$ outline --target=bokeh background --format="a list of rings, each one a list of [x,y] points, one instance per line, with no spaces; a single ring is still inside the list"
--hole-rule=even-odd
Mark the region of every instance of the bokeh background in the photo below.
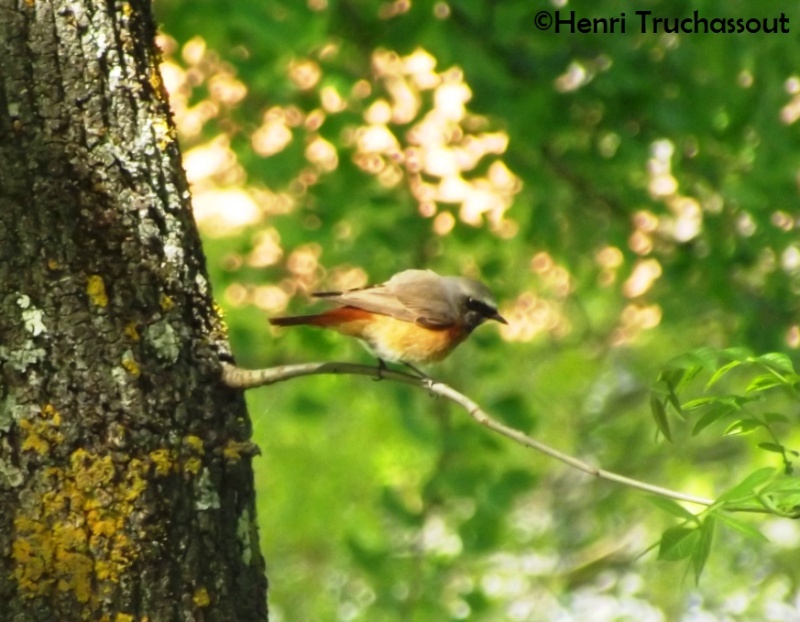
[[[800,270],[800,7],[787,1],[645,1],[629,7],[626,34],[540,32],[533,22],[538,11],[572,11],[585,18],[618,16],[626,7],[612,0],[580,1],[156,0],[165,83],[169,91],[216,296],[225,313],[238,363],[246,367],[324,360],[371,362],[367,352],[337,335],[311,329],[271,330],[265,318],[308,309],[310,290],[361,286],[413,266],[479,278],[492,286],[509,327],[485,326],[431,373],[474,398],[497,418],[573,455],[608,469],[684,492],[712,496],[777,458],[718,426],[702,436],[678,425],[672,445],[658,436],[648,406],[648,390],[669,358],[700,345],[798,353]],[[272,621],[592,620],[797,620],[800,529],[789,519],[754,517],[749,522],[771,539],[767,545],[721,529],[699,586],[685,565],[658,561],[650,547],[674,520],[638,493],[590,478],[481,429],[455,407],[408,387],[348,376],[307,378],[249,392],[248,402],[262,456],[256,460],[262,545],[268,561]],[[641,34],[633,8],[676,17],[789,18],[790,34]],[[783,443],[799,447],[796,403],[784,405],[791,421],[780,429]]]

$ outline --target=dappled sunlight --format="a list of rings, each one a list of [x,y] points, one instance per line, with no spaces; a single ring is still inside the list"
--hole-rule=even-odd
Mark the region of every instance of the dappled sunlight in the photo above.
[[[469,175],[485,158],[503,154],[508,146],[508,136],[501,132],[485,132],[486,121],[470,114],[465,106],[472,95],[461,70],[456,67],[437,74],[435,57],[422,49],[404,58],[391,51],[379,50],[373,54],[373,66],[379,86],[387,92],[388,98],[378,97],[364,112],[366,125],[355,129],[357,152],[352,156],[356,165],[369,174],[379,175],[379,179],[393,186],[406,177],[410,189],[420,205],[420,214],[433,218],[448,204],[456,205],[459,221],[472,226],[480,226],[486,221],[494,231],[501,230],[506,213],[522,186],[520,179],[500,160],[490,162],[486,177]],[[432,109],[424,111],[423,96],[432,91]],[[392,126],[413,123],[404,133],[398,133]],[[443,220],[434,220],[434,230],[441,236]]]
[[[502,313],[509,323],[500,327],[501,336],[508,341],[528,342],[542,335],[557,337],[562,336],[569,332],[569,324],[560,305],[553,301],[539,296],[531,292],[527,292],[520,295],[512,302],[511,306],[502,308]]]
[[[157,36],[157,44],[165,56],[161,66],[162,78],[170,98],[170,103],[179,137],[183,140],[197,139],[205,125],[211,120],[219,117],[227,109],[240,103],[247,96],[247,88],[243,83],[235,78],[235,72],[230,65],[222,61],[216,53],[208,50],[204,40],[198,36],[185,43],[181,50],[182,65],[177,62],[178,44],[174,39],[162,33]],[[207,89],[207,96],[194,105],[190,104],[197,88],[205,84]]]
[[[660,306],[656,304],[646,305],[636,303],[632,303],[625,306],[620,316],[620,320],[618,325],[613,332],[611,340],[611,344],[615,346],[620,346],[629,345],[637,339],[643,331],[654,328],[660,324],[662,317],[662,311]]]
[[[290,78],[300,90],[309,90],[316,86],[322,77],[322,72],[318,63],[309,59],[304,59],[300,60],[293,60],[289,65],[288,74]]]
[[[791,274],[795,274],[800,273],[800,248],[798,248],[797,244],[791,244],[784,249],[784,250],[781,254],[780,264],[784,271]]]
[[[449,212],[441,212],[435,216],[433,223],[433,232],[437,235],[442,237],[447,235],[452,231],[456,224],[456,218]],[[425,205],[432,207],[432,203],[420,204]]]
[[[598,277],[598,283],[601,287],[606,288],[616,283],[619,269],[624,265],[624,256],[622,252],[619,248],[612,246],[606,246],[595,253],[595,260],[600,269]]]
[[[623,292],[626,297],[631,298],[640,297],[647,293],[662,274],[662,269],[658,260],[652,258],[637,260],[629,277],[625,282],[623,286]]]
[[[289,272],[296,277],[301,285],[305,285],[309,288],[318,281],[322,268],[319,262],[319,258],[323,251],[319,244],[314,243],[310,243],[295,248],[290,254],[286,263]]]
[[[411,8],[412,4],[411,0],[391,0],[380,4],[378,11],[378,17],[381,19],[386,20],[394,18],[407,13]]]
[[[322,172],[326,173],[331,172],[337,168],[338,164],[338,154],[334,145],[319,136],[317,136],[310,141],[306,147],[305,154],[306,158]]]
[[[246,176],[243,168],[239,165],[237,156],[230,147],[230,142],[227,136],[220,135],[210,141],[192,148],[185,152],[183,160],[189,183],[196,185],[203,182],[217,182],[223,184],[240,186],[244,181]]]
[[[572,61],[569,65],[564,73],[556,79],[554,86],[557,91],[564,92],[574,91],[587,84],[592,80],[593,76],[587,69],[583,63],[576,61]]]
[[[354,165],[389,189],[404,183],[419,203],[419,214],[434,219],[432,226],[437,235],[444,235],[456,222],[447,217],[435,219],[438,213],[451,213],[462,223],[476,227],[486,224],[497,235],[508,238],[516,234],[517,226],[505,215],[522,187],[521,179],[499,158],[508,149],[508,134],[490,128],[487,119],[471,114],[466,106],[473,95],[459,67],[436,72],[436,59],[427,51],[420,49],[404,57],[387,50],[377,50],[372,56],[373,79],[357,81],[348,95],[326,82],[321,64],[311,59],[293,59],[287,65],[287,77],[299,91],[318,91],[320,108],[304,111],[295,106],[273,106],[264,112],[261,123],[248,135],[254,152],[265,159],[285,152],[296,140],[303,140],[307,167],[301,167],[286,187],[298,198],[339,167],[342,156],[336,142],[322,136],[328,117],[348,113],[354,107],[364,105],[361,123],[348,123],[339,137]],[[163,36],[161,43],[165,52],[164,73],[180,135],[187,146],[186,168],[196,198],[202,200],[202,193],[223,185],[239,185],[243,194],[252,192],[244,176],[224,175],[239,168],[225,132],[205,144],[191,144],[204,127],[246,96],[246,89],[199,37],[191,40],[182,49],[183,68],[174,60],[178,52],[175,41]],[[243,220],[241,210],[228,227],[219,227],[226,209],[213,214],[214,231],[232,231],[260,220],[257,210],[250,211],[250,220]],[[188,103],[196,89],[206,84],[210,96],[191,107]],[[205,211],[198,214],[199,225],[205,230]],[[484,175],[473,173],[483,167]],[[199,187],[199,179],[209,183]]]
[[[251,135],[251,143],[255,152],[262,157],[267,157],[280,152],[284,149],[291,143],[293,136],[291,128],[288,119],[288,115],[284,114],[284,110],[279,109],[271,109],[265,113],[263,124]]]
[[[700,202],[694,198],[680,193],[678,181],[672,172],[672,159],[675,154],[675,147],[671,140],[663,139],[652,142],[651,147],[651,156],[647,163],[647,169],[649,177],[648,187],[651,197],[655,200],[662,201],[671,213],[659,217],[658,228],[658,234],[672,238],[676,242],[681,243],[688,242],[698,237],[703,229],[703,213]]]
[[[501,336],[508,341],[527,342],[543,335],[553,338],[563,338],[571,332],[572,327],[565,309],[566,300],[572,292],[572,277],[564,267],[558,265],[547,252],[538,252],[530,260],[530,269],[536,286],[530,290],[518,295],[509,306],[504,306],[501,310],[504,317],[508,320],[508,324],[500,327]]]
[[[363,287],[369,284],[367,272],[362,267],[339,266],[330,270],[327,276],[327,281],[333,291],[344,291]]]
[[[501,158],[509,146],[509,135],[467,109],[473,94],[460,67],[437,71],[437,59],[421,48],[404,57],[390,50],[377,50],[371,55],[372,75],[344,90],[326,79],[324,59],[338,54],[338,46],[324,46],[315,58],[293,58],[286,63],[286,79],[299,92],[307,92],[319,106],[273,105],[264,111],[259,124],[246,131],[232,120],[230,113],[247,95],[247,88],[199,36],[180,47],[169,36],[161,35],[158,42],[164,52],[163,73],[184,151],[184,165],[192,187],[195,216],[202,233],[211,237],[238,235],[245,227],[260,226],[272,215],[289,213],[304,201],[306,193],[340,167],[344,157],[385,188],[405,188],[417,201],[419,217],[429,220],[432,234],[439,237],[449,236],[459,224],[486,228],[499,238],[510,239],[518,234],[519,225],[506,214],[523,185],[520,179]],[[322,281],[364,284],[365,273],[340,272],[336,265],[323,270],[320,247],[310,244],[288,252],[272,226],[255,236],[252,248],[242,257],[227,264],[231,272],[245,265],[262,269],[280,264],[288,271],[292,290],[309,291]],[[245,136],[255,154],[262,158],[282,157],[300,142],[303,156],[281,190],[249,181],[231,142]],[[278,290],[230,287],[225,298],[233,305],[252,304],[271,311],[283,309],[287,288],[282,284]],[[529,301],[522,299],[517,313],[525,319],[511,338],[524,340],[534,333],[526,323],[536,314],[536,325],[551,327],[559,322],[549,317],[543,322],[539,308],[534,315]],[[329,118],[344,117],[337,135],[326,136]],[[204,138],[213,122],[215,136]],[[402,7],[402,3],[391,3],[385,7]]]
[[[787,330],[785,339],[787,344],[790,348],[795,349],[800,348],[800,326],[796,324],[792,324]]]
[[[262,268],[276,264],[283,257],[283,249],[281,246],[280,234],[273,227],[260,230],[253,236],[253,248],[247,258],[247,264],[253,267]]]
[[[290,297],[288,292],[280,286],[270,285],[255,286],[251,289],[250,296],[253,304],[259,308],[271,313],[279,313],[285,310],[288,305]]]
[[[183,65],[178,62],[178,46],[173,38],[159,33],[157,42],[164,55],[161,67],[164,84],[169,96],[176,128],[184,150],[183,165],[192,188],[195,219],[204,232],[217,237],[235,234],[243,228],[260,222],[268,210],[265,195],[251,192],[245,185],[246,174],[230,144],[230,131],[221,131],[209,140],[203,141],[201,134],[209,122],[223,120],[228,111],[240,103],[247,95],[247,87],[236,78],[233,68],[221,61],[217,54],[209,50],[201,37],[194,37],[179,50]],[[194,105],[190,103],[202,86],[207,90],[206,96]]]
[[[287,279],[278,284],[250,285],[239,282],[232,283],[225,288],[223,294],[226,305],[232,308],[242,307],[248,305],[253,305],[270,314],[278,314],[284,312],[287,308],[291,299],[297,292],[292,282]]]
[[[791,215],[784,211],[779,210],[772,213],[770,220],[773,225],[785,232],[790,232],[796,227],[795,220]]]
[[[206,233],[212,237],[226,236],[254,223],[261,219],[262,211],[251,195],[245,191],[237,188],[208,188],[195,194],[193,201],[194,214],[198,223],[203,223]]]
[[[576,59],[571,61],[564,72],[554,80],[553,86],[556,92],[567,93],[578,90],[589,84],[600,73],[609,70],[612,65],[612,59],[606,55],[601,55],[590,59]]]
[[[453,557],[459,554],[463,549],[462,541],[455,529],[446,522],[445,518],[435,513],[431,513],[420,531],[418,544],[421,551],[434,556]]]
[[[800,119],[800,77],[796,76],[792,76],[785,81],[784,86],[785,90],[791,97],[790,101],[780,110],[780,118],[783,123],[787,125],[792,125]]]

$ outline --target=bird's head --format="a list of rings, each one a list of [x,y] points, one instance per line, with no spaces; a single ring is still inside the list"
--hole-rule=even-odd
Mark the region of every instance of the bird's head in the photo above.
[[[488,288],[481,282],[464,277],[449,277],[455,291],[455,301],[461,312],[466,328],[471,331],[487,320],[494,320],[503,324],[509,324],[498,312],[497,304]]]

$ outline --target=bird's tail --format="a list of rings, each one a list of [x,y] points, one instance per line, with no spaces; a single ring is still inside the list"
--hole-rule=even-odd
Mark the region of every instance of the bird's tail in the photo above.
[[[323,314],[312,315],[293,316],[274,318],[270,318],[268,322],[272,325],[285,327],[287,326],[306,325],[321,325],[321,319]]]
[[[367,320],[372,318],[373,314],[365,310],[347,306],[328,310],[318,314],[273,318],[269,319],[270,324],[277,326],[284,326],[309,325],[321,327],[336,327],[344,323],[351,322],[355,320]]]

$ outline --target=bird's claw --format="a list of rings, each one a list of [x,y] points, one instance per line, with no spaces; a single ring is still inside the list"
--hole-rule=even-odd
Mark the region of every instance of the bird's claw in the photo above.
[[[383,372],[388,368],[383,360],[379,358],[377,367],[376,376],[371,379],[374,381],[380,381],[384,379]]]

